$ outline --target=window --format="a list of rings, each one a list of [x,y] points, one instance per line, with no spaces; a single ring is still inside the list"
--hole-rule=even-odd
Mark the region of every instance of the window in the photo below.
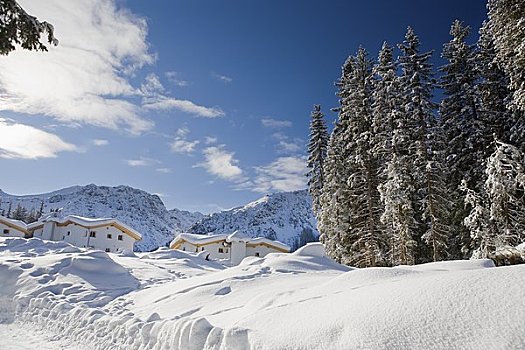
[[[67,236],[70,236],[70,231],[68,231],[67,234]]]
[[[186,247],[182,247],[184,248],[181,250],[186,251]]]
[[[9,229],[4,229],[3,232],[3,234],[9,234],[10,230],[9,232]]]
[[[107,234],[107,239],[112,239],[112,234]]]
[[[109,252],[112,250],[110,248],[106,248],[105,251],[105,252]]]
[[[204,247],[201,247],[201,251],[204,251]]]
[[[258,257],[260,257],[260,253],[259,252],[255,252],[255,256]]]
[[[122,235],[118,235],[118,240],[121,241],[123,240],[123,236]]]
[[[94,231],[90,231],[89,237],[96,238],[96,232]]]
[[[218,252],[220,253],[224,253],[224,249],[222,248],[218,248]]]
[[[225,250],[225,253],[228,253],[229,251],[229,249],[227,247]]]
[[[198,247],[196,247],[195,250],[195,252],[198,252]]]

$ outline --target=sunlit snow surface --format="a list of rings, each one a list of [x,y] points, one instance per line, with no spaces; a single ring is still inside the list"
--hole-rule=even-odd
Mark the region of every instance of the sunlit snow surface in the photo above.
[[[525,265],[495,268],[489,260],[443,262],[410,267],[355,269],[342,266],[323,256],[320,244],[309,245],[292,254],[271,254],[264,258],[246,258],[240,266],[229,268],[188,253],[163,249],[150,253],[117,255],[79,249],[66,244],[35,239],[0,239],[0,349],[308,349],[525,349]]]

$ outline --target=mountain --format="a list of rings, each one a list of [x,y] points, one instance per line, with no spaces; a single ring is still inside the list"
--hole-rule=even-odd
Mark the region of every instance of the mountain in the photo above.
[[[72,214],[88,217],[110,217],[115,218],[132,227],[143,235],[143,239],[134,246],[137,251],[149,251],[165,245],[171,241],[176,233],[187,232],[204,234],[209,233],[231,233],[237,229],[252,237],[265,237],[278,240],[291,246],[294,250],[309,241],[315,240],[319,235],[316,229],[316,222],[311,210],[311,200],[306,190],[271,194],[244,206],[205,216],[198,212],[190,212],[177,209],[167,210],[163,202],[158,196],[127,186],[108,187],[91,184],[84,186],[74,186],[44,194],[17,196],[0,191],[0,214],[7,211],[10,202],[12,213],[19,204],[28,210],[38,211],[44,201],[44,214],[62,208],[62,215]]]
[[[294,250],[310,241],[316,240],[319,234],[316,228],[316,221],[311,208],[311,198],[306,190],[291,192],[282,192],[264,196],[260,199],[243,206],[205,216],[202,220],[193,225],[189,230],[190,233],[203,234],[227,234],[239,230],[250,237],[264,237],[288,244]]]
[[[176,208],[169,210],[171,221],[178,230],[178,232],[186,232],[196,223],[203,219],[205,215],[199,212],[191,212],[183,210],[177,209]]]
[[[87,217],[109,217],[116,218],[143,234],[143,239],[134,246],[137,251],[148,251],[165,245],[173,239],[174,233],[184,231],[203,216],[201,213],[193,213],[177,210],[168,211],[159,197],[138,189],[127,186],[108,187],[90,184],[86,186],[75,186],[44,194],[20,196],[10,195],[0,190],[0,212],[6,211],[10,202],[13,211],[19,204],[29,211],[33,209],[37,212],[44,201],[44,214],[53,210],[62,208],[62,215],[74,214]]]

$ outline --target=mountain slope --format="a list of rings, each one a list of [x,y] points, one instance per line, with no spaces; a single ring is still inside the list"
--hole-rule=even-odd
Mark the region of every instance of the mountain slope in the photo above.
[[[311,199],[306,190],[291,192],[285,192],[268,195],[246,205],[206,216],[199,222],[195,224],[189,229],[189,233],[206,234],[210,233],[217,234],[227,234],[239,230],[250,237],[265,237],[271,239],[278,240],[291,246],[293,250],[309,241],[315,240],[319,235],[316,229],[316,221],[311,209]]]
[[[185,230],[203,215],[199,213],[192,213],[178,210],[168,211],[159,197],[138,189],[127,186],[108,187],[104,186],[97,186],[92,184],[85,186],[75,186],[48,193],[36,195],[18,196],[10,195],[0,191],[0,214],[3,210],[7,211],[10,202],[13,211],[18,204],[29,210],[34,209],[38,211],[44,200],[44,214],[62,207],[62,215],[74,214],[89,217],[111,217],[116,218],[140,232],[144,238],[135,245],[137,251],[148,251],[165,245],[172,240],[175,232],[180,232]]]

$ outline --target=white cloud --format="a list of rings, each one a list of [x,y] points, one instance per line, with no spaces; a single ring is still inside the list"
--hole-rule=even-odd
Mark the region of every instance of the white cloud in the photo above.
[[[137,69],[154,61],[154,57],[148,51],[146,22],[126,9],[121,8],[112,0],[81,0],[73,1],[50,0],[46,1],[26,0],[21,3],[28,12],[55,25],[55,34],[60,41],[58,47],[50,47],[47,53],[16,50],[0,61],[0,99],[1,109],[23,113],[48,115],[65,124],[88,124],[113,129],[123,129],[135,134],[140,133],[153,128],[153,123],[140,115],[140,107],[130,102],[128,98],[138,93],[129,81],[130,74]]]
[[[109,144],[109,141],[104,139],[93,139],[92,142],[95,146],[105,146]]]
[[[179,72],[169,71],[164,74],[169,81],[177,86],[182,87],[189,86],[190,84],[188,81],[180,79],[179,76]]]
[[[171,151],[175,153],[190,153],[194,152],[195,148],[200,142],[197,140],[190,141],[185,138],[189,132],[189,128],[183,127],[185,128],[180,128],[176,131],[176,135],[174,139],[170,144]]]
[[[134,159],[126,160],[126,162],[129,166],[134,167],[146,167],[161,163],[159,161],[151,158],[143,157],[139,157],[138,159]]]
[[[170,145],[171,147],[171,151],[175,153],[190,153],[194,152],[195,148],[199,143],[199,141],[197,140],[191,141],[179,139],[175,139]]]
[[[279,157],[276,160],[269,164],[264,166],[256,167],[256,176],[252,182],[248,184],[254,192],[258,192],[265,193],[273,191],[291,191],[303,189],[305,188],[307,183],[305,175],[307,170],[305,157]]]
[[[290,142],[282,140],[281,142],[280,140],[277,146],[279,152],[282,153],[288,154],[292,153],[296,153],[303,150],[303,149],[302,145],[298,142]]]
[[[206,161],[196,166],[203,167],[209,173],[226,180],[235,181],[240,181],[242,178],[243,171],[238,165],[239,161],[234,158],[234,152],[229,152],[224,149],[224,145],[206,147],[203,152]]]
[[[166,174],[171,173],[172,173],[172,169],[168,168],[157,168],[156,171],[162,173]]]
[[[206,136],[205,140],[205,144],[208,145],[217,143],[218,140],[217,137]]]
[[[198,105],[188,100],[181,100],[170,97],[164,96],[158,96],[157,98],[148,101],[143,104],[143,108],[154,110],[165,110],[176,109],[186,113],[192,114],[200,117],[209,118],[214,118],[224,116],[225,114],[220,108],[212,107],[206,107]]]
[[[264,127],[271,128],[281,128],[290,127],[292,126],[292,122],[287,120],[279,120],[271,118],[263,118],[262,120],[261,118],[261,123]]]
[[[145,79],[144,83],[141,86],[140,90],[143,96],[142,107],[151,110],[166,110],[177,109],[186,113],[193,114],[200,117],[209,118],[216,118],[224,115],[224,113],[221,109],[201,106],[194,103],[188,100],[181,100],[168,96],[164,94],[165,90],[158,76],[151,72]]]
[[[211,74],[213,78],[214,78],[222,82],[227,83],[227,84],[232,82],[233,80],[232,78],[224,75],[219,74],[212,72]]]
[[[56,135],[44,131],[28,125],[15,123],[4,118],[0,118],[0,157],[10,159],[26,159],[53,158],[57,156],[57,153],[67,151],[76,151],[79,149],[74,145],[66,142]]]

